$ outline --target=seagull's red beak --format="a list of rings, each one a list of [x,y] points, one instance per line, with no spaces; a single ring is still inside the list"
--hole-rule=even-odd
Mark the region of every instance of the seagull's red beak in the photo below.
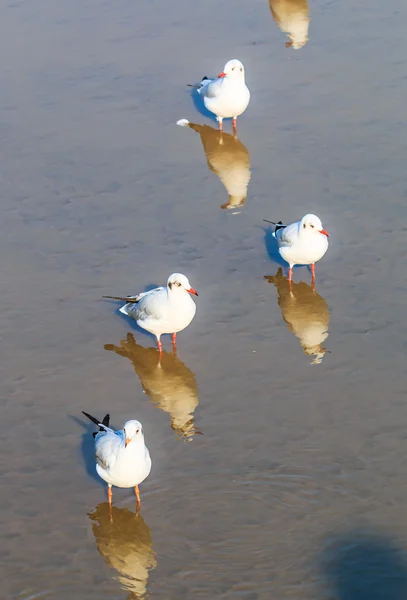
[[[329,235],[327,231],[323,229],[319,230],[319,232],[320,233],[326,236],[327,237],[329,237]]]
[[[130,438],[126,438],[125,441],[125,446],[126,448],[128,444],[129,444],[131,440]]]
[[[186,290],[188,293],[198,296],[198,294],[196,290],[191,287],[191,288]]]
[[[225,72],[221,72],[218,76],[218,78],[222,78],[226,76],[226,73]]]

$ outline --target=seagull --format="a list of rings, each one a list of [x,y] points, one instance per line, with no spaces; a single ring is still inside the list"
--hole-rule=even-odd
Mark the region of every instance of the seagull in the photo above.
[[[273,235],[277,241],[279,252],[282,258],[289,263],[289,272],[288,281],[292,282],[292,267],[295,265],[311,265],[312,281],[315,282],[315,263],[321,259],[325,254],[328,248],[328,233],[322,226],[321,220],[315,214],[306,214],[300,221],[287,225],[283,225],[281,221],[277,223],[264,219],[262,220],[276,226]]]
[[[247,195],[247,189],[251,178],[250,161],[250,155],[245,145],[235,136],[220,132],[214,128],[207,125],[202,125],[191,123],[186,119],[180,119],[177,123],[178,126],[188,127],[193,130],[199,133],[206,157],[209,169],[217,175],[227,191],[228,195],[228,202],[221,205],[221,209],[235,209],[244,205]]]
[[[236,135],[236,120],[246,109],[250,100],[250,92],[245,82],[245,75],[243,63],[236,59],[232,59],[226,63],[223,70],[216,79],[211,79],[204,77],[198,85],[188,85],[191,87],[195,87],[202,98],[207,109],[216,115],[220,131],[222,131],[223,123],[223,118],[232,118],[233,130]]]
[[[134,319],[140,327],[155,335],[159,351],[162,352],[162,344],[159,337],[163,334],[172,334],[172,344],[176,346],[176,334],[186,328],[195,316],[196,306],[195,302],[191,299],[190,294],[198,296],[196,290],[192,288],[187,277],[179,273],[174,273],[168,277],[167,287],[159,287],[135,296],[120,297],[114,296],[102,296],[106,298],[125,301],[126,303],[120,310],[120,312]]]
[[[95,440],[95,450],[96,470],[98,474],[108,485],[108,499],[110,506],[112,502],[112,486],[123,488],[134,487],[137,500],[137,511],[141,505],[138,485],[145,480],[151,471],[151,460],[148,448],[145,445],[142,424],[136,420],[127,421],[122,430],[116,431],[109,427],[110,417],[108,413],[101,422],[83,410],[84,415],[99,427],[99,431],[93,433]]]

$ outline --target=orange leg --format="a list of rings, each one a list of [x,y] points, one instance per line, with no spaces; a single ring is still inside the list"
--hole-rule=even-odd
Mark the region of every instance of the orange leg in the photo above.
[[[162,344],[160,340],[157,340],[157,344],[159,352],[161,353],[162,351]]]
[[[237,118],[234,117],[232,120],[233,131],[234,135],[236,135],[237,125]]]
[[[108,492],[107,490],[108,496],[108,500],[110,507],[112,503],[112,489],[111,485],[108,485]]]
[[[292,268],[290,265],[288,272],[288,281],[291,282],[292,280],[292,275],[293,273]]]
[[[176,333],[173,333],[172,336],[172,343],[175,347],[176,343]]]
[[[311,265],[312,281],[315,282],[315,265],[314,263],[312,264]]]
[[[135,493],[137,500],[137,510],[139,510],[141,505],[140,495],[138,485],[136,485],[134,489],[135,489]]]
[[[221,120],[217,121],[219,122],[219,130],[222,134],[223,130],[223,121]]]

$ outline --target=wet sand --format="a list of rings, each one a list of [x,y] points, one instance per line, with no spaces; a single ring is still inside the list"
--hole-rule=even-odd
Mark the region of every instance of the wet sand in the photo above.
[[[279,30],[267,2],[190,4],[184,0],[172,4],[63,0],[30,2],[5,2],[0,10],[0,159],[2,300],[0,310],[2,412],[0,446],[2,496],[0,574],[3,598],[99,598],[206,598],[359,600],[358,586],[369,600],[403,600],[407,597],[406,452],[407,445],[405,300],[407,279],[405,209],[407,195],[405,118],[406,76],[406,21],[402,3],[309,2],[309,41],[301,49],[285,48],[286,34]],[[115,312],[117,305],[100,300],[101,294],[127,294],[161,283],[175,270],[185,272],[199,293],[196,319],[179,337],[177,362],[169,360],[168,377],[187,378],[185,412],[203,435],[176,435],[170,401],[160,406],[166,386],[147,394],[157,380],[153,362],[143,371],[105,346],[118,348],[133,333],[136,345],[151,349],[156,342]],[[304,351],[297,321],[284,313],[277,290],[266,278],[276,276],[279,266],[270,232],[261,219],[291,221],[307,212],[317,212],[331,236],[329,252],[317,266],[317,287],[328,328],[323,359],[316,365]],[[198,134],[175,124],[181,118],[214,128],[216,122],[199,113],[185,84],[216,74],[232,56],[243,60],[253,101],[238,122],[238,138],[247,151],[250,174],[244,204],[226,211],[221,208],[228,200],[227,179],[211,166]],[[99,417],[110,411],[113,427],[132,417],[142,421],[153,461],[152,473],[141,487],[143,520],[136,525],[127,511],[136,510],[132,491],[116,490],[117,524],[105,523],[106,490],[94,473],[91,430],[81,417],[82,408]],[[309,271],[296,268],[293,280],[310,285]],[[170,338],[163,347],[171,354]]]

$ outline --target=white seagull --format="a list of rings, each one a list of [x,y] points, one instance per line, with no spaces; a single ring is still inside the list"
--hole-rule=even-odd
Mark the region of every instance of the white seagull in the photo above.
[[[245,82],[245,73],[243,64],[238,59],[232,59],[226,63],[223,70],[216,79],[211,79],[204,77],[199,85],[193,85],[189,87],[196,87],[198,92],[203,99],[205,106],[208,110],[216,115],[220,131],[222,131],[223,118],[232,118],[233,130],[236,135],[236,120],[246,109],[250,100],[250,92]]]
[[[179,273],[173,273],[168,279],[166,287],[159,287],[135,296],[120,297],[114,296],[102,296],[111,299],[122,300],[127,303],[121,308],[120,312],[134,319],[140,327],[155,335],[159,351],[162,352],[162,344],[159,337],[163,334],[172,334],[172,344],[176,345],[176,334],[186,328],[195,316],[196,306],[195,302],[191,299],[190,294],[198,296],[196,290],[192,288],[187,277]]]
[[[275,230],[273,234],[277,241],[279,252],[282,258],[289,263],[289,273],[288,280],[292,281],[292,267],[295,265],[311,265],[312,281],[315,281],[315,263],[321,259],[325,254],[328,248],[328,235],[327,230],[323,229],[321,220],[315,214],[307,214],[299,221],[286,226],[281,221],[277,223],[264,219],[264,221],[275,225]]]
[[[123,488],[134,487],[137,500],[137,510],[141,505],[138,485],[146,479],[151,470],[151,460],[148,448],[145,445],[142,424],[136,420],[127,421],[122,430],[116,431],[109,427],[110,417],[108,413],[101,422],[83,410],[84,415],[99,427],[99,431],[93,433],[95,440],[95,450],[96,470],[98,474],[108,485],[108,499],[110,506],[112,502],[112,486]]]

